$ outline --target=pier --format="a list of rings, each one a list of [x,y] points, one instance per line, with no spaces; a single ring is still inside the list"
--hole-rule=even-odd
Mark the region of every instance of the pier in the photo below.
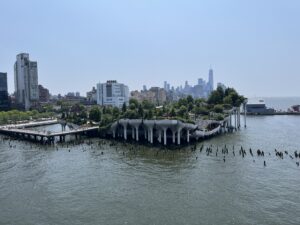
[[[83,127],[71,130],[68,131],[64,130],[64,126],[62,123],[62,130],[64,131],[58,132],[52,132],[48,131],[46,132],[27,129],[23,128],[23,129],[19,128],[18,129],[19,125],[8,126],[4,126],[0,127],[0,133],[16,137],[20,137],[24,139],[44,142],[50,143],[54,143],[56,136],[61,142],[64,141],[66,136],[75,135],[76,139],[81,135],[98,134],[98,130],[99,128],[98,126],[90,127]],[[39,126],[46,125],[50,125],[45,123],[41,124],[41,122]],[[57,120],[56,123],[50,123],[53,124],[57,124],[58,122]],[[38,126],[35,122],[34,126]]]

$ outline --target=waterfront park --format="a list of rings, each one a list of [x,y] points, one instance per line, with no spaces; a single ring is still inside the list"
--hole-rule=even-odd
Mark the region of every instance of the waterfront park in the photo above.
[[[51,143],[55,142],[57,136],[59,141],[64,141],[66,135],[75,135],[76,139],[80,136],[98,136],[102,138],[111,138],[128,141],[137,141],[160,145],[188,144],[192,140],[197,140],[209,137],[225,132],[236,130],[241,127],[240,116],[241,106],[245,106],[246,98],[240,95],[232,88],[223,89],[219,86],[207,99],[195,98],[189,96],[179,99],[178,101],[166,103],[162,105],[156,105],[146,100],[139,102],[135,99],[130,99],[128,105],[123,104],[122,108],[102,106],[95,105],[90,107],[78,104],[71,105],[61,101],[57,101],[54,105],[48,104],[38,110],[24,112],[15,110],[0,113],[0,123],[2,127],[1,132],[23,138],[36,141],[41,141],[47,143]],[[49,124],[49,120],[62,124],[62,131],[54,133],[49,132],[43,133],[26,129],[34,125],[33,121],[39,121],[39,125],[43,125],[42,120]],[[65,129],[65,125],[69,125],[73,129],[66,131]],[[24,126],[13,127],[19,124],[24,124]],[[25,124],[31,121],[31,125]]]

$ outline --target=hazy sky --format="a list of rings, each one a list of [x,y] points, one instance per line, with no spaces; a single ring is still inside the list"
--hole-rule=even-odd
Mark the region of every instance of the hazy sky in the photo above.
[[[143,84],[150,86],[162,86],[165,79],[175,86],[183,84],[186,79],[193,85],[199,77],[207,79],[209,66],[214,69],[215,82],[222,82],[235,88],[247,97],[260,96],[300,96],[300,0],[204,0],[108,0],[104,1],[98,0],[0,0],[0,72],[8,72],[9,92],[13,92],[13,66],[17,53],[26,52],[30,54],[30,59],[38,62],[39,83],[48,88],[52,94],[80,91],[83,95],[100,81],[104,82],[109,79],[115,79],[128,85],[130,90],[141,89]]]

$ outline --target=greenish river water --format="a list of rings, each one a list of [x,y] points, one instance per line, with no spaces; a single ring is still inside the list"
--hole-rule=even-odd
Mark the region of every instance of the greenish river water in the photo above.
[[[87,139],[80,145],[58,145],[53,147],[26,142],[6,140],[1,135],[0,150],[0,224],[45,224],[117,224],[164,224],[169,225],[196,224],[300,224],[300,168],[296,164],[300,159],[294,157],[294,151],[300,152],[300,116],[248,117],[248,127],[232,134],[226,134],[198,143],[196,151],[191,151],[191,147],[184,147],[180,150],[167,151],[119,143],[115,146],[112,142],[95,139]],[[248,153],[250,147],[255,151],[259,148],[265,152],[265,157],[252,156]],[[275,155],[274,149],[287,152],[282,160]],[[244,158],[237,153],[242,145],[247,154]],[[221,150],[226,144],[230,153],[223,155]],[[212,145],[212,154],[207,156],[205,148]],[[199,150],[201,145],[205,146],[203,152]],[[235,157],[232,152],[235,145]],[[217,157],[215,151],[219,149]]]

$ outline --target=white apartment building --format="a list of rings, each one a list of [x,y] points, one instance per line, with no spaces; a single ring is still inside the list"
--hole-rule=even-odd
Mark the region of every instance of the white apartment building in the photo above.
[[[118,82],[114,80],[110,80],[105,83],[98,83],[97,86],[97,103],[98,105],[107,106],[119,107],[120,108],[122,107],[124,103],[129,104],[129,87],[121,83],[116,83]]]
[[[15,64],[14,66],[15,84],[16,102],[27,110],[37,102],[38,102],[39,98],[38,77],[38,73],[37,62],[30,61],[29,58],[29,54],[25,53],[22,53],[17,55]]]

